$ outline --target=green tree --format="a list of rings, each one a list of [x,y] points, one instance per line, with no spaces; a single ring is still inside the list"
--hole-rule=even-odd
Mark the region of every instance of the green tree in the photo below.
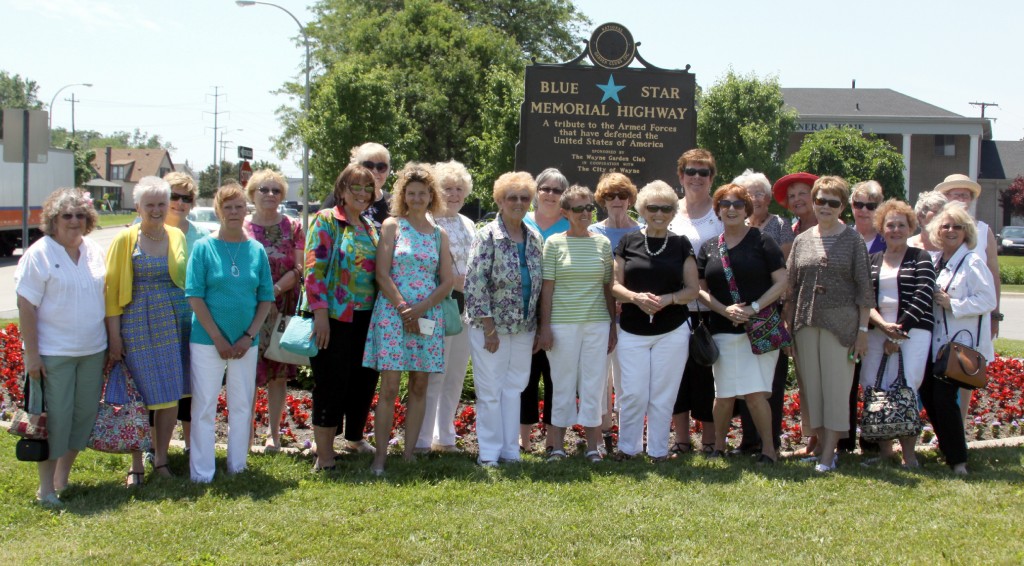
[[[90,149],[84,149],[76,139],[65,139],[64,148],[70,150],[74,153],[74,166],[75,186],[81,187],[94,177],[91,163],[95,157],[95,151]]]
[[[797,112],[785,107],[778,78],[772,75],[762,80],[754,74],[738,75],[730,69],[725,76],[709,88],[698,93],[697,103],[697,145],[714,153],[719,179],[724,184],[748,168],[765,173],[771,180],[782,176],[785,151],[789,136],[795,130]]]
[[[217,184],[218,178],[216,165],[210,164],[207,168],[200,172],[197,180],[199,195],[200,198],[212,198],[218,188]],[[230,180],[238,181],[239,177],[239,162],[222,161],[220,164],[222,185]]]
[[[158,134],[150,134],[137,128],[132,132],[116,131],[109,135],[93,130],[76,130],[75,138],[84,148],[97,150],[101,150],[108,146],[113,148],[130,149],[165,149],[173,152],[176,148],[171,142],[163,140],[162,136]],[[71,136],[70,132],[61,126],[51,130],[51,146],[56,147],[63,147]]]
[[[0,109],[11,109],[20,108],[34,110],[43,109],[43,104],[38,99],[38,84],[34,81],[16,74],[12,74],[0,69]],[[0,138],[2,138],[3,126],[2,112],[0,112]]]
[[[866,180],[875,180],[881,184],[886,198],[904,199],[904,165],[902,156],[890,143],[872,134],[865,136],[857,128],[841,127],[818,131],[806,136],[800,148],[786,161],[786,171],[791,172],[805,171],[820,175],[839,175],[852,184]]]

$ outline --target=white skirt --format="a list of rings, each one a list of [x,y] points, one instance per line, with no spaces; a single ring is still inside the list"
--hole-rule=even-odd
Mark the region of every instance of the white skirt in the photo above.
[[[751,344],[746,333],[737,334],[719,333],[712,336],[720,351],[719,359],[712,367],[714,378],[716,398],[741,397],[750,393],[771,392],[775,368],[779,354],[778,350],[756,356],[751,349]]]

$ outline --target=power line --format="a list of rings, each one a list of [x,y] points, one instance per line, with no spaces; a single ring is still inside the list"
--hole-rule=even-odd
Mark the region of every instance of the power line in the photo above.
[[[219,128],[218,123],[219,114],[228,112],[219,111],[219,97],[226,95],[219,93],[219,86],[214,86],[215,92],[211,95],[206,95],[214,97],[215,108],[213,113],[214,119],[214,125],[212,129],[214,130],[213,145],[213,163],[219,170],[218,155],[217,151],[218,147],[217,132]],[[205,114],[210,112],[204,112]]]
[[[996,103],[986,102],[971,102],[968,104],[976,106],[980,106],[981,110],[981,118],[985,118],[985,111],[987,107],[996,107],[1000,106]]]

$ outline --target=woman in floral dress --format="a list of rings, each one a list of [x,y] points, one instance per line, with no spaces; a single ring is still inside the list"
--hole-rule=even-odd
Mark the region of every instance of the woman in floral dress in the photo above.
[[[294,315],[297,302],[305,242],[301,224],[280,213],[277,208],[287,195],[288,182],[283,175],[269,168],[255,172],[245,187],[247,199],[255,205],[255,211],[244,220],[243,229],[247,236],[263,245],[269,260],[275,300],[270,312],[260,331],[259,352],[256,375],[257,387],[266,387],[268,400],[269,435],[264,446],[272,450],[280,449],[280,429],[288,380],[296,376],[297,366],[265,359],[264,355],[279,313]]]
[[[392,217],[384,221],[377,252],[376,279],[380,293],[375,305],[363,357],[363,365],[381,371],[381,389],[375,413],[375,433],[377,450],[371,468],[374,474],[383,475],[394,414],[393,399],[397,396],[402,371],[409,371],[406,436],[404,459],[413,461],[415,444],[423,421],[428,374],[444,372],[444,320],[439,305],[452,288],[454,278],[447,234],[427,217],[428,211],[432,216],[442,215],[445,205],[437,182],[429,165],[410,162],[399,172],[391,205]]]

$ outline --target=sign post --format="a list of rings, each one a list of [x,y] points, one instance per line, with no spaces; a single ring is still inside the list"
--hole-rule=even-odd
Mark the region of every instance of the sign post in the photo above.
[[[248,161],[244,160],[240,162],[239,171],[239,181],[242,185],[244,187],[248,182],[252,176],[253,171]]]
[[[3,161],[8,162],[23,162],[22,250],[29,246],[29,219],[30,215],[29,194],[29,163],[46,163],[48,158],[49,132],[47,111],[22,109],[4,109],[4,144]]]

